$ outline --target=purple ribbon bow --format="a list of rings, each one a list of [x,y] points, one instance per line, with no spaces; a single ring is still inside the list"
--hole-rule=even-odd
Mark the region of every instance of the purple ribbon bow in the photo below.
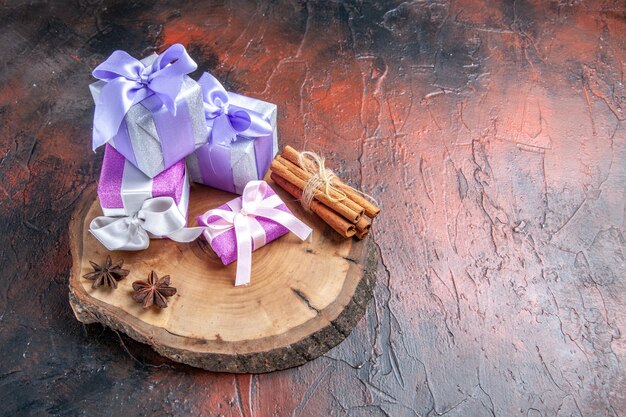
[[[218,144],[225,145],[230,143],[235,140],[237,135],[254,138],[270,135],[274,131],[271,125],[262,114],[255,111],[237,106],[229,103],[229,94],[218,80],[210,74],[205,72],[198,81],[202,88],[205,116],[208,125],[212,127],[209,139],[209,143],[213,145]]]
[[[131,107],[155,93],[172,114],[176,115],[176,106],[175,101],[180,91],[183,80],[183,76],[192,72],[197,68],[197,64],[193,61],[181,44],[174,44],[155,59],[153,63],[147,66],[127,53],[120,50],[113,52],[108,59],[95,68],[92,75],[96,78],[107,82],[102,89],[95,108],[93,137],[92,145],[94,150],[115,136],[126,114]]]

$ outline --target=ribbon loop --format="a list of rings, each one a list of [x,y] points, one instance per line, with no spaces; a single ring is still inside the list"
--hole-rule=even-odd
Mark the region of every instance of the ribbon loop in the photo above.
[[[204,104],[205,116],[208,125],[212,127],[210,135],[209,143],[214,144],[228,144],[236,140],[236,136],[239,135],[254,139],[272,134],[273,129],[270,123],[262,114],[252,110],[229,104],[229,94],[218,80],[210,74],[205,72],[198,81],[202,88]]]
[[[187,53],[184,47],[178,43],[170,47],[155,59],[152,64],[146,65],[123,51],[114,51],[109,58],[95,68],[92,74],[94,77],[106,82],[97,100],[94,117],[93,141],[92,145],[94,150],[110,140],[117,132],[126,114],[132,106],[152,95],[156,94],[171,114],[176,115],[176,98],[180,91],[183,81],[183,77],[196,69],[197,65]]]
[[[194,241],[203,231],[203,227],[185,228],[186,220],[178,209],[174,200],[170,197],[156,197],[145,201],[140,210],[126,217],[112,217],[100,216],[93,219],[89,227],[90,232],[109,250],[125,250],[134,251],[148,248],[150,238],[148,232],[156,236],[163,236],[182,243]]]
[[[276,194],[264,199],[268,184],[264,181],[249,181],[241,197],[226,204],[234,211],[217,209],[209,210],[200,217],[199,223],[206,225],[206,232],[211,240],[223,233],[234,228],[237,247],[237,266],[235,286],[250,284],[252,249],[257,249],[266,244],[266,232],[256,218],[259,217],[271,220],[283,226],[298,236],[302,240],[306,240],[313,230],[298,219],[292,214],[275,208],[283,203]],[[217,216],[219,220],[208,222],[208,219],[213,216]]]

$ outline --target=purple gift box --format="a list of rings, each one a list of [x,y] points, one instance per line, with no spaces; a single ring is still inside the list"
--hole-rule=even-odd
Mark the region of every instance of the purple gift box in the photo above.
[[[202,233],[214,251],[225,266],[237,260],[237,242],[234,227],[212,238],[207,230]],[[266,244],[288,233],[289,229],[271,220],[260,217],[255,218],[266,232]],[[200,216],[197,218],[199,226],[204,226],[220,220],[219,216],[213,215],[205,219]],[[216,208],[228,211],[233,211],[232,207],[228,204],[239,201],[243,198],[239,197]],[[274,208],[290,214],[293,214],[284,203]],[[268,185],[263,198],[265,199],[276,194]],[[257,249],[252,241],[253,251]],[[241,204],[233,204],[235,207]]]
[[[104,215],[110,217],[128,216],[138,211],[145,200],[156,197],[169,197],[173,198],[180,212],[186,219],[189,200],[189,182],[186,174],[185,163],[181,160],[153,178],[148,177],[139,170],[110,145],[106,145],[104,157],[97,192]]]
[[[241,195],[247,183],[254,180],[262,180],[278,150],[277,127],[277,106],[271,103],[226,91],[216,78],[205,72],[198,82],[202,88],[205,114],[208,132],[208,144],[201,146],[193,153],[187,157],[187,166],[192,181]]]

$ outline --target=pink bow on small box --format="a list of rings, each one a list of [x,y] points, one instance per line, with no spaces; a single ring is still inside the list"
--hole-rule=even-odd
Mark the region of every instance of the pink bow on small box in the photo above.
[[[237,266],[235,286],[245,285],[250,283],[252,251],[291,231],[302,240],[307,239],[312,231],[308,226],[295,217],[265,181],[251,181],[245,186],[242,196],[230,201],[216,209],[210,210],[198,217],[198,224],[205,227],[203,234],[213,249],[225,265],[237,260]]]

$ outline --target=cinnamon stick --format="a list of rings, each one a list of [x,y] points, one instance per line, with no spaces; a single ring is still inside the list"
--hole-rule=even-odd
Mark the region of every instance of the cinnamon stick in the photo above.
[[[326,206],[314,200],[310,204],[311,211],[317,215],[332,228],[338,233],[345,238],[351,237],[355,235],[356,231],[355,225],[350,222]],[[270,177],[275,183],[297,199],[301,198],[302,190],[285,179],[276,171],[272,171]]]
[[[315,194],[315,199],[322,203],[345,218],[352,223],[356,223],[361,217],[363,213],[362,212],[358,212],[348,207],[341,201],[334,201],[324,193],[319,192]],[[306,185],[306,181],[303,180],[278,161],[274,160],[271,164],[271,170],[279,174],[281,177],[301,190],[303,190]]]
[[[360,240],[364,239],[366,237],[370,230],[372,222],[371,220],[364,216],[355,224],[356,232],[355,236]]]
[[[369,234],[369,230],[365,230],[360,232],[358,231],[356,232],[355,237],[360,240],[366,239],[364,238]]]
[[[355,225],[357,232],[368,232],[371,227],[372,221],[365,217],[362,217]]]
[[[357,192],[353,188],[339,180],[337,180],[335,186],[344,192],[349,199],[353,201],[357,204],[363,207],[367,216],[373,219],[380,213],[381,209],[377,206],[361,195]]]
[[[333,183],[336,187],[344,192],[348,198],[360,206],[364,208],[366,215],[371,218],[376,217],[380,212],[380,208],[368,200],[357,192],[351,187],[343,182],[337,177]],[[300,167],[300,162],[299,159],[300,153],[289,145],[283,147],[282,156],[294,164]],[[314,171],[315,169],[312,163],[305,160],[306,167],[305,172],[309,170]]]
[[[293,163],[287,159],[281,156],[277,156],[275,160],[286,166],[287,168],[297,176],[306,182],[310,181],[312,174],[299,166]],[[362,214],[365,213],[365,209],[361,206],[350,199],[345,197],[340,193],[334,190],[330,190],[329,195],[331,199],[340,200],[342,204],[355,211]]]

